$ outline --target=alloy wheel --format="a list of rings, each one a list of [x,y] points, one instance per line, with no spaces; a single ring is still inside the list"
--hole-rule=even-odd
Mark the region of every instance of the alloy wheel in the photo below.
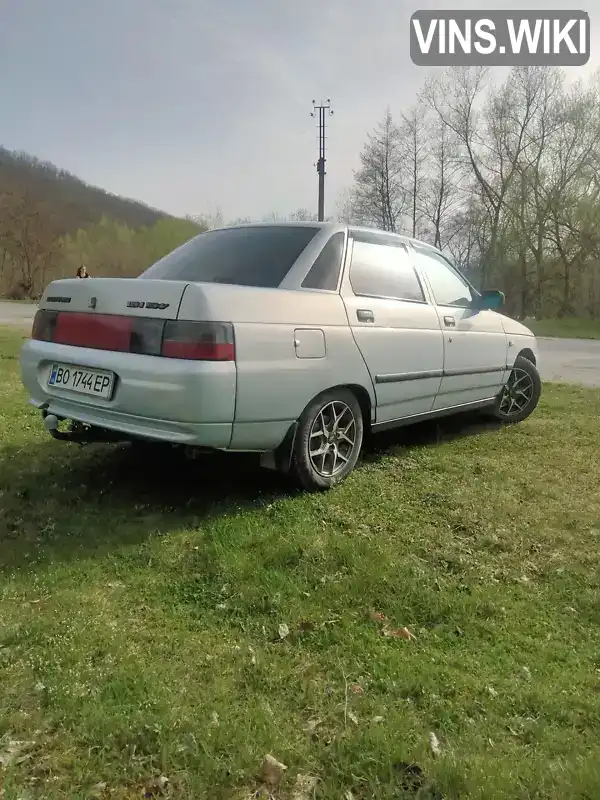
[[[512,370],[506,385],[503,390],[499,406],[499,410],[503,417],[508,418],[520,414],[528,405],[532,401],[534,394],[534,382],[530,374],[523,369],[516,367]]]
[[[314,420],[310,430],[309,441],[309,458],[314,469],[321,477],[332,477],[342,470],[350,459],[356,445],[357,429],[355,417],[353,411],[345,402],[337,400],[328,403],[319,411]]]

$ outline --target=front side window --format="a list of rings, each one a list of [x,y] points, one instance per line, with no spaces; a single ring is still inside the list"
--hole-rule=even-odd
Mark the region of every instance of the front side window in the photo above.
[[[316,259],[302,283],[303,288],[317,289],[333,291],[337,289],[339,275],[341,267],[344,245],[344,233],[338,232],[330,238]]]
[[[400,242],[392,244],[380,244],[373,241],[354,240],[350,272],[350,281],[354,294],[359,295],[421,302],[425,302],[425,298],[406,246]]]
[[[470,307],[474,299],[472,291],[468,284],[464,280],[441,255],[432,250],[415,248],[415,260],[417,267],[425,273],[430,283],[436,304],[442,306]]]
[[[312,226],[258,225],[254,227],[243,227],[209,231],[196,236],[157,262],[141,275],[142,279],[177,280],[181,281],[219,283],[268,288],[277,288],[286,276],[295,262],[320,229]]]

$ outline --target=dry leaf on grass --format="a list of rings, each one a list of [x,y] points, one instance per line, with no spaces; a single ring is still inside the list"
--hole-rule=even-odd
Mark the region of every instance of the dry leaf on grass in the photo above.
[[[400,638],[410,641],[415,639],[415,637],[407,627],[401,627],[403,628],[394,629],[386,628],[382,631],[383,635],[387,637]]]
[[[287,766],[280,762],[271,755],[267,754],[263,761],[259,778],[262,783],[271,788],[277,787],[281,781],[286,770],[287,770]]]
[[[314,798],[317,784],[319,779],[317,777],[303,774],[298,774],[295,783],[291,796],[291,800],[311,800]]]
[[[359,695],[363,695],[364,693],[364,689],[358,684],[352,684],[350,687],[350,691],[355,694]]]
[[[441,747],[438,738],[432,731],[429,735],[429,748],[433,756],[437,758],[441,755]]]
[[[146,788],[144,794],[144,798],[156,798],[165,795],[169,789],[169,780],[165,775],[161,775],[149,784]]]
[[[23,762],[31,757],[31,753],[26,752],[35,746],[35,741],[9,740],[0,752],[0,766],[6,767]]]
[[[396,638],[403,638],[410,641],[416,637],[406,627],[398,628],[391,628],[387,617],[381,612],[371,610],[369,613],[369,618],[375,622],[382,625],[381,631],[384,636]]]
[[[283,623],[279,625],[278,634],[279,632],[279,638],[282,640],[289,636],[290,632],[290,630],[287,624]]]

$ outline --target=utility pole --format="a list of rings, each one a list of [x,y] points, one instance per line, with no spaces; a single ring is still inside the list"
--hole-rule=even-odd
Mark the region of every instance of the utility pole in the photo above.
[[[328,97],[326,104],[318,105],[318,107],[313,99],[313,111],[310,116],[316,117],[318,112],[319,142],[319,158],[316,165],[318,176],[318,221],[324,221],[324,198],[325,172],[325,158],[326,124],[325,122],[326,116],[334,115],[330,105],[330,100]]]

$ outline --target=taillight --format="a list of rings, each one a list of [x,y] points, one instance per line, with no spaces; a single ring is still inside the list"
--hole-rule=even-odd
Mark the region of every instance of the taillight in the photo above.
[[[191,360],[235,361],[235,351],[233,326],[229,323],[181,321],[168,321],[152,318],[73,312],[59,312],[43,310],[37,312],[33,324],[32,339],[87,348]]]
[[[60,312],[54,334],[54,342],[90,348],[124,352],[128,352],[130,348],[131,330],[132,319],[124,316],[110,315],[95,315],[78,312]]]
[[[159,319],[141,318],[131,318],[131,331],[129,347],[129,352],[150,355],[161,355],[161,350],[163,333],[165,322]]]
[[[32,328],[31,338],[43,341],[54,341],[54,332],[56,327],[58,316],[58,312],[45,310],[38,310],[35,315]]]
[[[162,355],[167,357],[194,360],[231,361],[235,360],[235,352],[233,330],[233,326],[228,323],[196,322],[186,321],[168,321],[165,325],[162,346]]]

